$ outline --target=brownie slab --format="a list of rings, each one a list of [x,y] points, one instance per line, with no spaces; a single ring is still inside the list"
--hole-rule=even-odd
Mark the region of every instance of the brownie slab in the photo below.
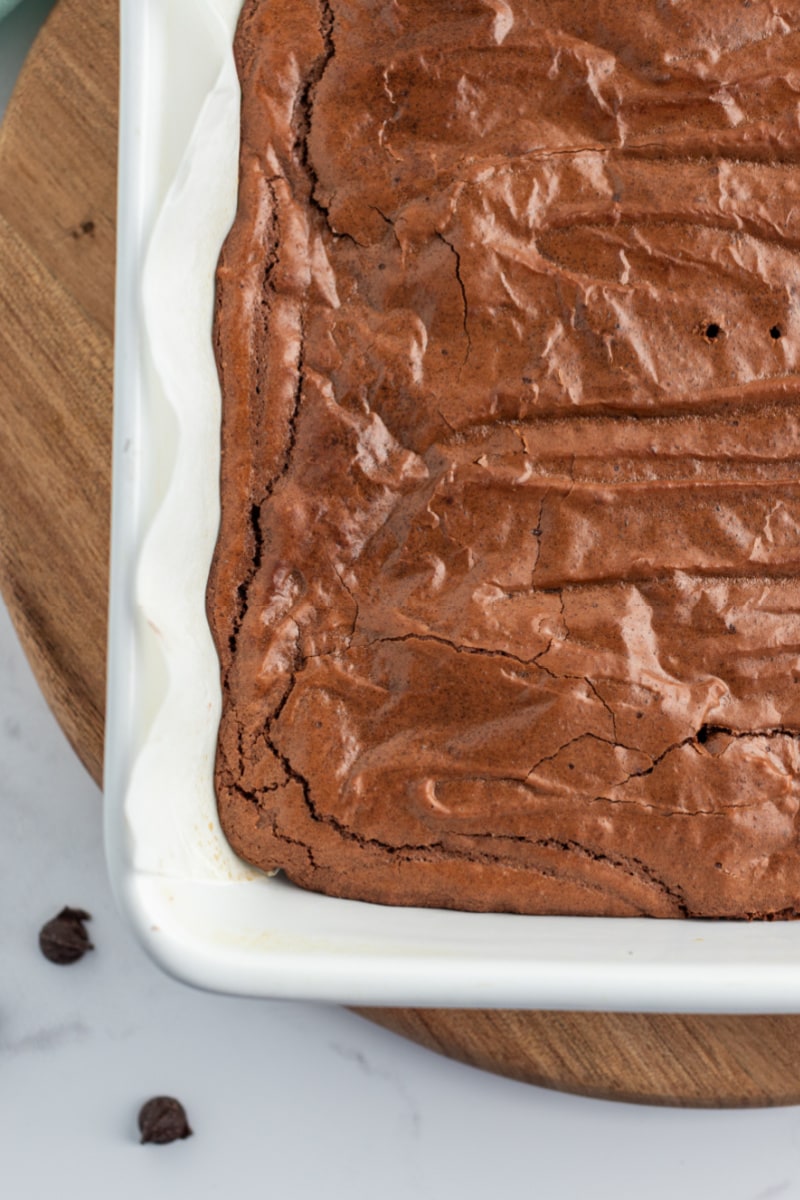
[[[800,129],[794,116],[800,21],[766,3],[611,3],[607,0],[245,0],[235,47],[243,93],[239,210],[219,262],[215,340],[223,396],[221,526],[208,589],[208,614],[221,662],[224,701],[215,774],[225,836],[244,859],[314,890],[382,903],[557,914],[791,918],[800,912],[800,473]]]

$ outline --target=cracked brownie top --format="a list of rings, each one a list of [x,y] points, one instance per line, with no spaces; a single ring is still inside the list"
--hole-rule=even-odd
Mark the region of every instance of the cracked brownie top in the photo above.
[[[221,659],[224,702],[215,778],[225,834],[242,857],[317,890],[380,902],[548,913],[782,918],[800,912],[798,737],[800,733],[800,407],[798,285],[800,281],[800,4],[637,0],[245,0],[235,45],[243,92],[239,212],[219,263],[216,347],[223,392],[222,523],[209,588],[209,616]]]

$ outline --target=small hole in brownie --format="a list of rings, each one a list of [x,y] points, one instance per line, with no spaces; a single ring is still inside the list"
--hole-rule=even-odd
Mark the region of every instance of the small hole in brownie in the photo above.
[[[774,325],[770,330],[770,335],[772,339],[776,340],[781,338],[782,334],[781,328],[777,325]]]
[[[723,865],[721,862],[715,862],[714,866],[715,868],[716,869],[721,870]]]
[[[722,331],[720,325],[712,322],[707,325],[705,332],[705,336],[710,340],[716,339]]]
[[[568,767],[570,770],[574,770],[575,766],[574,763],[570,763],[572,762],[568,763]]]
[[[709,735],[709,730],[708,726],[704,725],[698,731],[696,737],[697,743],[703,744],[707,742]]]

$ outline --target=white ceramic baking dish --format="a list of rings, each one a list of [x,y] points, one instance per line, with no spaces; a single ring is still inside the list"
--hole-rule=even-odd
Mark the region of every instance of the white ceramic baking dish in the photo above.
[[[390,908],[318,896],[249,870],[232,855],[218,827],[211,775],[220,702],[217,663],[204,617],[204,590],[217,524],[219,396],[210,340],[215,262],[235,208],[239,98],[230,45],[241,0],[122,0],[122,71],[111,600],[105,774],[107,859],[118,900],[148,951],[167,970],[190,983],[227,992],[372,1004],[732,1012],[800,1012],[800,925],[533,917]]]

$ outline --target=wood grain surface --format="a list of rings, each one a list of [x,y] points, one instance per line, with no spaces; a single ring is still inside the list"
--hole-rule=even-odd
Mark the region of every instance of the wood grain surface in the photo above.
[[[118,17],[115,0],[59,0],[33,49],[0,132],[0,585],[42,689],[84,764],[99,782],[102,762],[111,425]],[[364,1016],[431,1049],[476,1066],[528,1082],[595,1097],[681,1106],[745,1107],[800,1103],[800,1017],[713,1017],[502,1011],[359,1009]]]
[[[33,669],[67,736],[94,777],[99,779],[102,763],[110,463],[118,57],[116,4],[60,3],[52,13],[21,76],[0,132],[0,543],[0,584]]]

